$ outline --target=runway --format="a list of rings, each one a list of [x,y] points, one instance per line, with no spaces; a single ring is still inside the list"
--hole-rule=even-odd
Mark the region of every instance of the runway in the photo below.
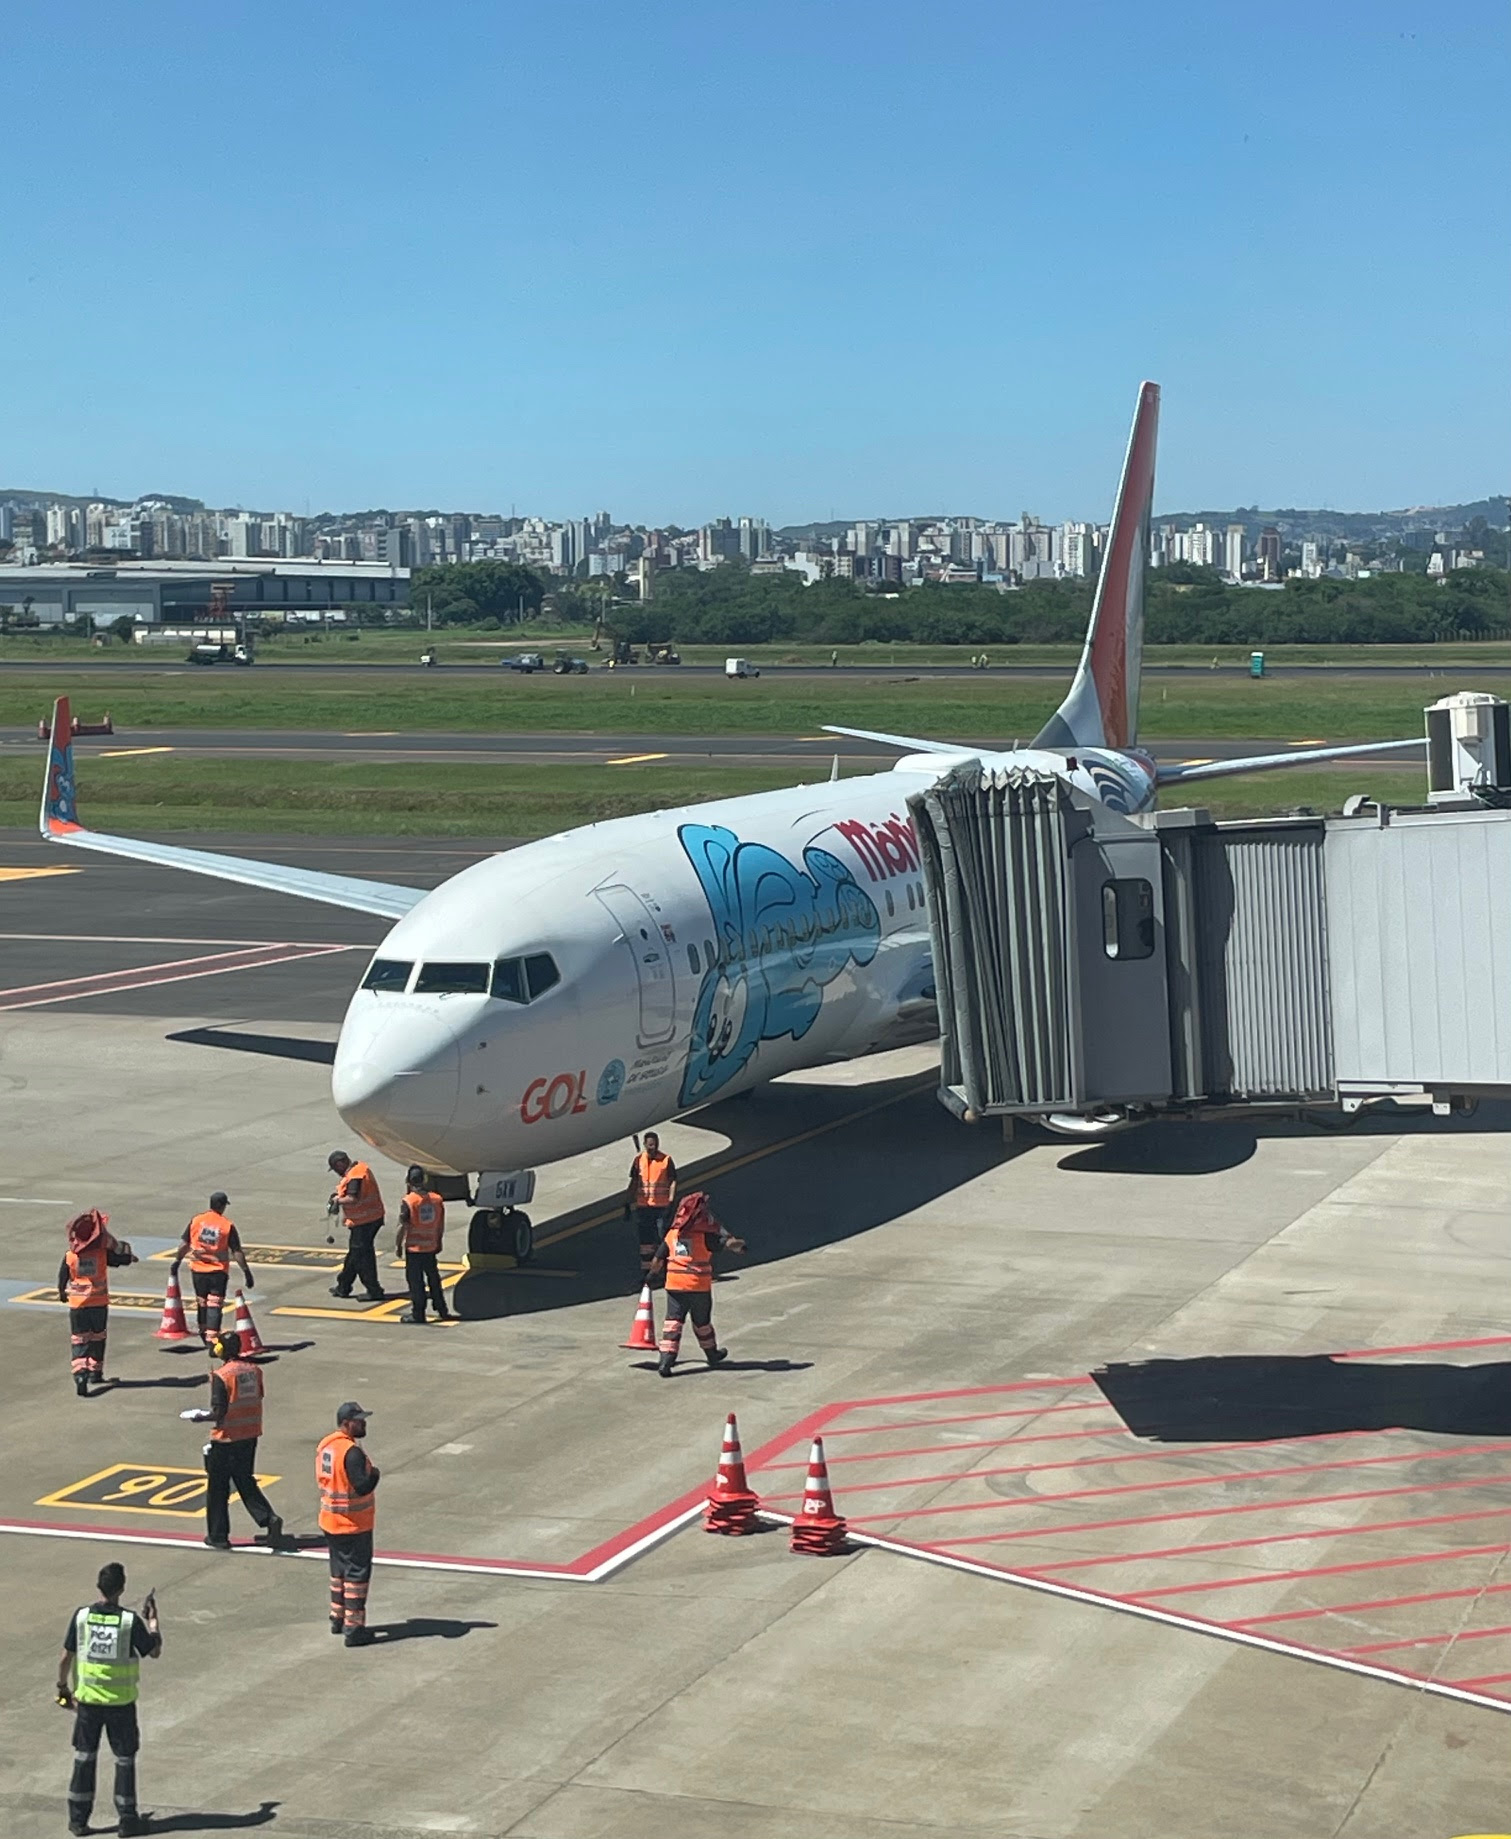
[[[119,729],[109,737],[77,737],[74,748],[80,757],[124,758],[174,754],[221,758],[250,758],[380,764],[415,763],[630,766],[667,760],[733,766],[789,766],[796,772],[825,769],[836,754],[844,765],[883,771],[899,754],[895,747],[825,733],[696,735],[538,732],[472,733],[332,732],[250,729]],[[1325,743],[1315,740],[1192,738],[1144,743],[1156,761],[1228,760],[1302,749]],[[0,757],[26,753],[40,760],[42,749],[34,730],[0,728]],[[963,736],[961,744],[1002,749],[1021,743],[1023,736]],[[1369,764],[1403,764],[1400,753],[1359,757]]]

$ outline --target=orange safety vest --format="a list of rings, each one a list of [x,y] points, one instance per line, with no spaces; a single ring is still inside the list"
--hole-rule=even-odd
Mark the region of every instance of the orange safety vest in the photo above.
[[[105,1305],[109,1302],[107,1247],[114,1242],[102,1235],[82,1251],[68,1250],[65,1259],[69,1273],[67,1293],[69,1307],[75,1309]]]
[[[342,1212],[345,1225],[349,1228],[380,1222],[384,1213],[383,1201],[368,1165],[358,1162],[353,1164],[337,1185],[336,1196]],[[348,1198],[349,1189],[354,1189],[361,1183],[361,1193],[353,1198]]]
[[[671,1205],[673,1192],[672,1158],[668,1155],[651,1156],[649,1152],[641,1151],[636,1159],[636,1174],[641,1206],[651,1209],[662,1209]]]
[[[706,1292],[712,1289],[713,1261],[709,1239],[717,1236],[716,1230],[683,1227],[669,1229],[665,1236],[668,1258],[665,1280],[666,1290],[684,1292]]]
[[[327,1533],[359,1533],[372,1531],[375,1519],[375,1496],[371,1493],[360,1496],[352,1494],[345,1467],[347,1453],[357,1447],[356,1441],[339,1429],[323,1439],[317,1448],[315,1467],[316,1481],[320,1494],[319,1527]]]
[[[406,1252],[435,1253],[441,1249],[444,1227],[444,1203],[441,1196],[434,1192],[421,1193],[412,1191],[405,1196],[408,1218],[405,1234]]]
[[[229,1443],[260,1438],[263,1428],[264,1381],[262,1373],[256,1366],[242,1360],[229,1360],[214,1375],[226,1385],[229,1397],[228,1407],[220,1424],[211,1429],[210,1438],[214,1442]]]
[[[188,1227],[189,1262],[191,1270],[198,1272],[228,1271],[230,1262],[230,1242],[234,1226],[224,1215],[211,1211],[196,1215]]]

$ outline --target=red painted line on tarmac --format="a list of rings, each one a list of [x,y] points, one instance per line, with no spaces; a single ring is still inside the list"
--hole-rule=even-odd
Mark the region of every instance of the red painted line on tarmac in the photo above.
[[[1138,1592],[1140,1600],[1153,1600],[1181,1594],[1206,1593],[1268,1583],[1357,1574],[1378,1570],[1410,1567],[1427,1563],[1440,1563],[1466,1557],[1505,1554],[1511,1546],[1503,1542],[1460,1548],[1445,1548],[1428,1552],[1321,1566],[1262,1572],[1213,1581],[1191,1582]],[[1413,1527],[1418,1521],[1387,1522],[1381,1527],[1361,1528],[1353,1530],[1382,1530],[1386,1527]],[[1038,1567],[1050,1571],[1069,1567],[1051,1565]],[[1286,1612],[1298,1615],[1315,1612]],[[1175,1548],[1177,1555],[1184,1555],[1180,1548]]]
[[[1472,1455],[1505,1453],[1500,1443],[1475,1446],[1454,1446],[1449,1449],[1344,1459],[1336,1462],[1292,1465],[1199,1478],[1124,1484],[1109,1488],[1064,1491],[983,1502],[952,1503],[855,1517],[873,1520],[888,1520],[1041,1505],[1069,1500],[1092,1499],[1143,1492],[1161,1492],[1343,1469],[1348,1470],[1410,1462],[1425,1463]],[[973,1471],[962,1475],[916,1478],[919,1482],[967,1479],[970,1474],[1019,1473],[1027,1470]],[[1027,1465],[1044,1469],[1083,1466],[1075,1464]],[[900,1483],[858,1485],[856,1491],[862,1488],[905,1485]],[[1129,1461],[1149,1458],[1125,1458]]]
[[[1410,1595],[1316,1608],[1291,1610],[1252,1617],[1231,1619],[1231,1625],[1237,1627],[1254,1627],[1275,1623],[1417,1605],[1433,1602],[1478,1598],[1511,1591],[1511,1582]],[[1429,1554],[1430,1558],[1441,1559],[1442,1554]],[[1144,1593],[1140,1601],[1150,1595],[1163,1593]]]
[[[1339,1538],[1488,1519],[1505,1519],[1506,1507],[1497,1508],[1370,1523],[1338,1528],[1317,1528],[1294,1532],[1083,1557],[1039,1566],[1045,1572],[1182,1557],[1286,1543]],[[1481,1548],[1464,1548],[1469,1551],[1509,1549],[1505,1544]],[[950,1540],[950,1544],[976,1542]]]
[[[1027,1538],[1049,1541],[1070,1534],[1255,1513],[1447,1491],[1511,1484],[1511,1473],[1483,1477],[1248,1503],[1087,1522],[1022,1528],[1011,1531],[940,1540],[939,1544],[953,1547],[1002,1542]],[[879,1521],[911,1516],[932,1511],[920,1508],[909,1516],[899,1513],[868,1516]],[[1028,1504],[1061,1497],[1040,1496],[1021,1503]],[[1120,1554],[1117,1561],[1124,1561],[1139,1554]],[[1504,1517],[1507,1509],[1495,1509],[1495,1517]],[[1058,1569],[1069,1568],[1069,1562],[1052,1567]],[[1276,1543],[1289,1535],[1277,1535]],[[1001,1502],[980,1505],[1008,1505]],[[1330,1531],[1324,1536],[1340,1536]]]
[[[1079,1403],[1065,1403],[1016,1408],[999,1412],[972,1413],[949,1417],[916,1419],[864,1426],[835,1428],[825,1431],[826,1438],[864,1436],[1007,1418],[1036,1418],[1054,1413],[1096,1411],[1110,1411],[1114,1408],[1103,1398]]]
[[[346,945],[306,945],[272,944],[66,980],[0,990],[0,1012],[117,993],[246,969],[272,966],[307,958],[365,948]]]
[[[898,1405],[917,1404],[938,1400],[996,1395],[1036,1390],[1061,1389],[1095,1385],[1088,1375],[1073,1378],[1044,1378],[973,1387],[841,1401],[830,1408],[834,1414]]]
[[[1442,1683],[1464,1690],[1469,1690],[1511,1681],[1511,1673],[1501,1673],[1467,1680],[1446,1681]]]
[[[1332,1355],[1331,1358],[1352,1360],[1490,1346],[1501,1346],[1511,1344],[1511,1335],[1493,1335],[1481,1337],[1428,1343],[1411,1344],[1393,1347],[1355,1349]]]
[[[842,1463],[863,1463],[985,1448],[996,1448],[1083,1439],[1103,1439],[1117,1434],[1130,1435],[1119,1427],[1108,1427],[1100,1429],[1020,1436],[1009,1433],[1004,1436],[896,1450],[889,1450],[825,1457],[829,1467]],[[807,1469],[805,1460],[762,1465],[767,1474],[789,1469]],[[994,1473],[1002,1471],[969,1471],[969,1473]]]
[[[1396,1640],[1340,1649],[1346,1655],[1364,1655],[1421,1646],[1441,1646],[1458,1642],[1500,1637],[1511,1635],[1511,1624],[1488,1628],[1425,1636],[1404,1640]]]

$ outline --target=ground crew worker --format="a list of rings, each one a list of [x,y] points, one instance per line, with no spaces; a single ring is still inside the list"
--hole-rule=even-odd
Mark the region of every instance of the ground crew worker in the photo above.
[[[660,1343],[659,1376],[671,1377],[679,1351],[684,1319],[690,1316],[697,1340],[710,1367],[728,1358],[728,1350],[718,1347],[711,1320],[714,1246],[723,1245],[736,1254],[745,1252],[745,1241],[731,1235],[711,1213],[706,1194],[696,1190],[683,1197],[652,1265],[652,1278],[665,1272],[666,1308]]]
[[[98,1572],[99,1601],[75,1611],[66,1635],[57,1678],[57,1703],[76,1712],[73,1735],[74,1759],[68,1794],[68,1831],[75,1836],[89,1833],[95,1792],[97,1757],[102,1733],[107,1737],[115,1762],[114,1799],[120,1835],[145,1835],[149,1824],[137,1811],[136,1760],[140,1742],[136,1708],[141,1658],[156,1659],[163,1649],[154,1596],[149,1594],[139,1614],[120,1605],[127,1577],[123,1566],[113,1561]]]
[[[198,1330],[208,1352],[220,1331],[231,1260],[238,1261],[247,1291],[256,1286],[235,1226],[226,1216],[227,1195],[221,1190],[210,1195],[208,1210],[195,1216],[186,1227],[170,1271],[176,1280],[183,1259],[187,1254],[196,1301]]]
[[[91,1209],[67,1222],[67,1249],[58,1271],[58,1295],[69,1307],[71,1368],[77,1396],[89,1397],[91,1383],[103,1384],[109,1305],[108,1270],[138,1262],[128,1242],[119,1241],[107,1231],[108,1215]]]
[[[625,1217],[633,1219],[637,1230],[642,1278],[649,1275],[668,1224],[677,1196],[677,1172],[671,1157],[661,1153],[659,1135],[653,1131],[644,1134],[644,1146],[631,1163],[625,1201]]]
[[[428,1188],[424,1169],[413,1165],[406,1173],[406,1194],[400,1208],[396,1250],[404,1256],[406,1277],[411,1299],[411,1311],[399,1319],[406,1324],[424,1325],[426,1319],[427,1290],[438,1321],[451,1319],[438,1266],[438,1255],[443,1241],[445,1214],[443,1197]]]
[[[194,1420],[214,1424],[203,1452],[207,1479],[205,1544],[217,1550],[231,1551],[229,1508],[230,1488],[234,1485],[244,1506],[272,1546],[282,1537],[283,1523],[262,1492],[255,1475],[257,1443],[263,1431],[264,1378],[260,1367],[242,1358],[241,1336],[232,1330],[219,1336],[213,1350],[223,1363],[212,1376],[209,1410],[193,1414]]]
[[[370,1413],[353,1401],[338,1406],[336,1431],[322,1440],[316,1451],[315,1474],[320,1496],[319,1527],[327,1535],[330,1575],[330,1633],[343,1636],[347,1647],[367,1645],[372,1638],[366,1626],[366,1606],[372,1571],[376,1491],[381,1472],[371,1464],[361,1446]]]
[[[337,1176],[337,1186],[331,1197],[332,1208],[339,1213],[349,1233],[347,1254],[330,1294],[343,1298],[351,1297],[354,1280],[361,1279],[366,1300],[380,1302],[386,1298],[377,1270],[375,1243],[384,1222],[384,1205],[376,1182],[365,1162],[355,1162],[340,1150],[329,1155],[328,1166]]]

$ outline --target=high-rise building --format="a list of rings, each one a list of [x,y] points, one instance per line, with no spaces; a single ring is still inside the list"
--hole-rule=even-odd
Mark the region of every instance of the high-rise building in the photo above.
[[[850,545],[856,556],[868,556],[877,544],[880,532],[879,526],[863,521],[854,524],[850,536]]]
[[[739,519],[738,532],[738,552],[750,562],[768,555],[770,549],[769,525],[765,519],[743,516]]]
[[[741,532],[728,517],[722,517],[701,527],[698,540],[698,560],[701,566],[711,566],[741,554]]]
[[[1084,578],[1092,576],[1096,571],[1096,526],[1088,522],[1072,521],[1060,525],[1054,533],[1056,570],[1062,576]]]
[[[1262,578],[1266,581],[1272,582],[1281,580],[1282,539],[1277,526],[1269,525],[1262,529],[1259,537],[1257,557]]]
[[[1234,581],[1242,581],[1245,543],[1245,526],[1241,523],[1229,523],[1225,529],[1223,572]]]
[[[1322,572],[1321,546],[1315,539],[1303,540],[1301,547],[1301,568],[1304,575],[1311,577],[1319,576]]]
[[[1219,560],[1219,539],[1217,531],[1199,520],[1187,534],[1187,558],[1192,564],[1209,568],[1217,568]]]
[[[917,537],[914,525],[909,520],[893,524],[889,527],[886,548],[888,555],[903,561],[911,560],[916,553],[917,547]]]

